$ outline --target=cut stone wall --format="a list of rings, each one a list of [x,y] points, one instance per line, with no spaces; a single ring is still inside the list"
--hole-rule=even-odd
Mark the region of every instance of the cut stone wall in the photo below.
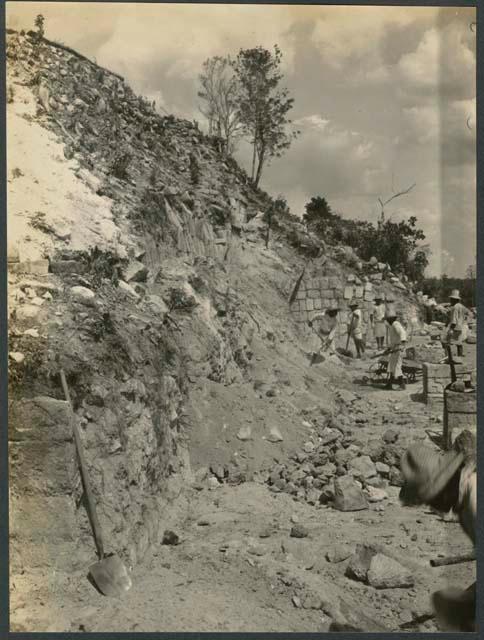
[[[432,408],[443,408],[444,395],[444,389],[451,381],[451,376],[449,364],[443,364],[423,363],[423,394],[425,403]],[[466,381],[474,381],[475,370],[464,365],[455,364],[457,378]]]
[[[410,332],[414,322],[420,324],[420,314],[418,304],[414,304],[405,294],[395,291],[393,287],[387,283],[372,284],[367,277],[360,278],[355,274],[350,274],[344,275],[325,275],[307,274],[301,282],[296,298],[290,306],[290,314],[296,322],[303,325],[315,315],[326,309],[332,304],[337,303],[340,309],[338,337],[346,336],[349,319],[349,309],[348,305],[351,299],[357,299],[363,314],[363,325],[368,328],[369,319],[374,303],[375,294],[379,293],[386,300],[391,300],[395,306],[399,318]]]
[[[363,312],[364,323],[368,322],[373,299],[373,285],[369,283],[361,284],[345,283],[343,279],[336,276],[323,277],[303,279],[296,297],[290,309],[293,319],[299,323],[305,323],[318,313],[336,303],[341,309],[339,316],[340,334],[345,334],[349,315],[348,303],[352,299],[357,299]]]

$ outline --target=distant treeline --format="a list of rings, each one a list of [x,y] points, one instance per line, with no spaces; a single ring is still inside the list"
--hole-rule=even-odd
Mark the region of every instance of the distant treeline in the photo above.
[[[449,301],[449,295],[453,289],[459,289],[462,300],[462,303],[467,307],[476,307],[476,278],[455,278],[444,275],[439,278],[433,277],[424,279],[419,286],[423,293],[433,298],[440,303]]]

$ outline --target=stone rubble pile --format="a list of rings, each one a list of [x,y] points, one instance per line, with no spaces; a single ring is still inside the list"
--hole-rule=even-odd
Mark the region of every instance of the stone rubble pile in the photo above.
[[[385,489],[390,485],[401,487],[400,458],[405,447],[398,444],[399,434],[395,429],[387,429],[380,440],[372,440],[365,444],[358,440],[356,432],[358,425],[367,422],[367,418],[356,414],[353,421],[346,416],[321,415],[313,419],[311,423],[305,420],[305,426],[310,428],[313,434],[304,444],[301,450],[293,454],[287,463],[276,464],[268,475],[267,482],[272,492],[285,492],[312,505],[329,505],[341,511],[355,511],[369,508],[369,504],[384,501],[387,496]]]

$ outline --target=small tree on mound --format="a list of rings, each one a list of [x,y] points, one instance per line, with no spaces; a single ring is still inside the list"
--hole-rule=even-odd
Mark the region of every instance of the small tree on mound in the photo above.
[[[238,113],[237,96],[237,82],[230,65],[230,57],[213,56],[203,63],[202,72],[199,76],[200,88],[197,96],[202,99],[204,105],[199,107],[202,114],[207,118],[209,129],[209,135],[215,135],[224,141],[225,150],[229,153],[235,152],[238,141],[243,132],[242,124]]]
[[[237,98],[238,116],[246,134],[250,139],[253,149],[251,177],[256,187],[258,187],[264,166],[275,157],[280,157],[290,146],[292,141],[300,132],[287,130],[292,121],[288,119],[288,114],[294,103],[294,99],[289,96],[289,91],[285,88],[280,88],[280,83],[283,77],[280,71],[282,52],[276,44],[273,53],[260,46],[250,49],[241,49],[231,64],[237,80]]]
[[[45,31],[44,30],[44,24],[45,20],[43,15],[39,13],[36,17],[34,24],[37,30],[37,39],[40,40],[44,38]]]

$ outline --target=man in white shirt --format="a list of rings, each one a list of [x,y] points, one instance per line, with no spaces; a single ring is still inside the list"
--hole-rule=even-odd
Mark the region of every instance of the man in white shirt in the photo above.
[[[385,317],[385,304],[383,303],[383,299],[381,295],[377,295],[375,298],[373,311],[374,334],[376,341],[377,345],[377,349],[383,349],[386,334]]]
[[[333,353],[335,352],[335,340],[338,323],[338,315],[339,309],[337,305],[333,304],[323,313],[319,313],[313,316],[310,321],[308,321],[309,326],[313,328],[318,336],[321,340],[321,347],[320,352],[323,351]]]
[[[461,304],[460,294],[458,290],[452,290],[450,297],[450,304],[451,304],[449,320],[444,337],[443,344],[445,350],[449,349],[453,343],[456,347],[458,357],[463,357],[464,353],[463,348],[463,344],[467,337],[468,330],[467,321],[468,311],[465,306]]]
[[[363,335],[363,325],[362,312],[359,308],[359,303],[355,300],[351,300],[349,305],[351,312],[350,319],[350,323],[348,327],[348,331],[355,344],[357,354],[357,358],[361,358],[361,357],[365,350]]]
[[[386,320],[389,327],[389,331],[388,335],[390,355],[388,367],[390,376],[385,389],[392,390],[394,381],[398,382],[400,389],[404,390],[406,388],[403,376],[402,366],[403,362],[403,355],[407,338],[405,329],[397,319],[397,312],[391,304],[386,311]]]

